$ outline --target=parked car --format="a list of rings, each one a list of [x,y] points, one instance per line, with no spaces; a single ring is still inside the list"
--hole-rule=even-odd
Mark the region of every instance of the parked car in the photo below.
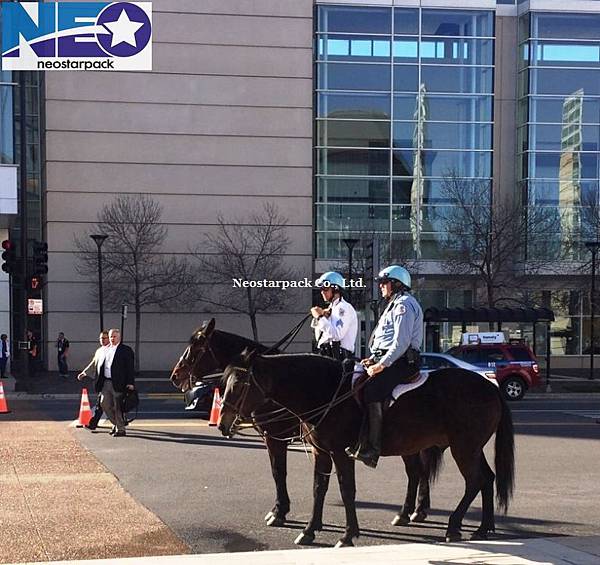
[[[421,372],[429,372],[446,368],[462,368],[477,373],[493,382],[497,385],[496,378],[496,374],[495,370],[490,368],[484,369],[468,363],[450,355],[442,353],[433,353],[427,352],[421,354]]]
[[[540,384],[540,375],[539,366],[535,355],[526,343],[495,343],[493,344],[482,344],[460,345],[447,351],[450,355],[483,369],[495,369],[497,381],[507,400],[519,400],[523,398],[527,390]]]
[[[200,380],[195,383],[195,386],[184,393],[185,409],[187,411],[192,411],[209,414],[212,406],[215,388],[219,386],[219,379],[209,379],[205,380]],[[223,394],[224,390],[219,392]]]

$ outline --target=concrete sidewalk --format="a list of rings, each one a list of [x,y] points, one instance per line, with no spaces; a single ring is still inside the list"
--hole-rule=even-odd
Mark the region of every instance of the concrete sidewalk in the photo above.
[[[109,559],[136,556],[181,554],[189,551],[187,546],[156,516],[133,499],[120,485],[117,478],[104,467],[93,455],[82,447],[64,423],[30,420],[17,420],[16,414],[2,414],[0,421],[0,563],[102,558]]]
[[[458,544],[410,544],[331,549],[296,549],[281,551],[251,552],[155,557],[86,561],[54,562],[66,565],[82,564],[93,565],[314,565],[405,565],[440,565],[444,564],[469,565],[597,565],[600,561],[600,536],[575,538],[545,538],[491,542],[469,542]]]

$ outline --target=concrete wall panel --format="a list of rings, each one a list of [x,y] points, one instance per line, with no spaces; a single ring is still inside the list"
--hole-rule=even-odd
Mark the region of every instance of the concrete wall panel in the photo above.
[[[87,74],[83,82],[79,73],[47,73],[46,78],[47,98],[58,100],[102,100],[143,103],[195,104],[233,106],[277,107],[298,107],[311,108],[311,98],[306,95],[312,88],[312,78],[215,76],[186,74],[165,76],[157,73],[136,73],[120,72],[118,82],[113,73],[94,72]],[[144,88],[140,88],[140,80],[143,80]],[[153,112],[158,112],[161,108],[155,108]]]
[[[160,106],[131,103],[113,103],[50,101],[47,105],[47,126],[50,130],[98,132],[123,132],[157,134],[220,135],[287,137],[301,137],[310,138],[312,134],[312,109],[232,107],[220,107],[189,105]]]
[[[198,137],[179,135],[168,136],[155,135],[48,131],[47,136],[47,160],[52,161],[74,161],[124,163],[204,164],[311,167],[312,139],[287,139],[211,136]]]

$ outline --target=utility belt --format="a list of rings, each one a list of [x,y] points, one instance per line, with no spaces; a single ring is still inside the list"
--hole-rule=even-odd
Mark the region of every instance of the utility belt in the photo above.
[[[319,349],[320,354],[326,356],[343,361],[343,360],[352,358],[354,357],[354,353],[342,347],[340,342],[330,342],[332,343],[327,343],[320,346]]]
[[[395,363],[403,359],[408,365],[416,364],[420,364],[420,350],[416,349],[411,346],[407,350]],[[388,349],[378,349],[373,352],[375,362],[379,362],[380,359],[387,353]]]

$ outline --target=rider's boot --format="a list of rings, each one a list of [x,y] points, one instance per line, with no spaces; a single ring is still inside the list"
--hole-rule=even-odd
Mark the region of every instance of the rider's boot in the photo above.
[[[362,462],[368,466],[374,468],[377,466],[378,461],[381,451],[381,441],[383,413],[383,405],[380,401],[367,404],[368,416],[368,441],[362,441],[357,452],[351,453],[347,448],[346,453],[350,456]]]

